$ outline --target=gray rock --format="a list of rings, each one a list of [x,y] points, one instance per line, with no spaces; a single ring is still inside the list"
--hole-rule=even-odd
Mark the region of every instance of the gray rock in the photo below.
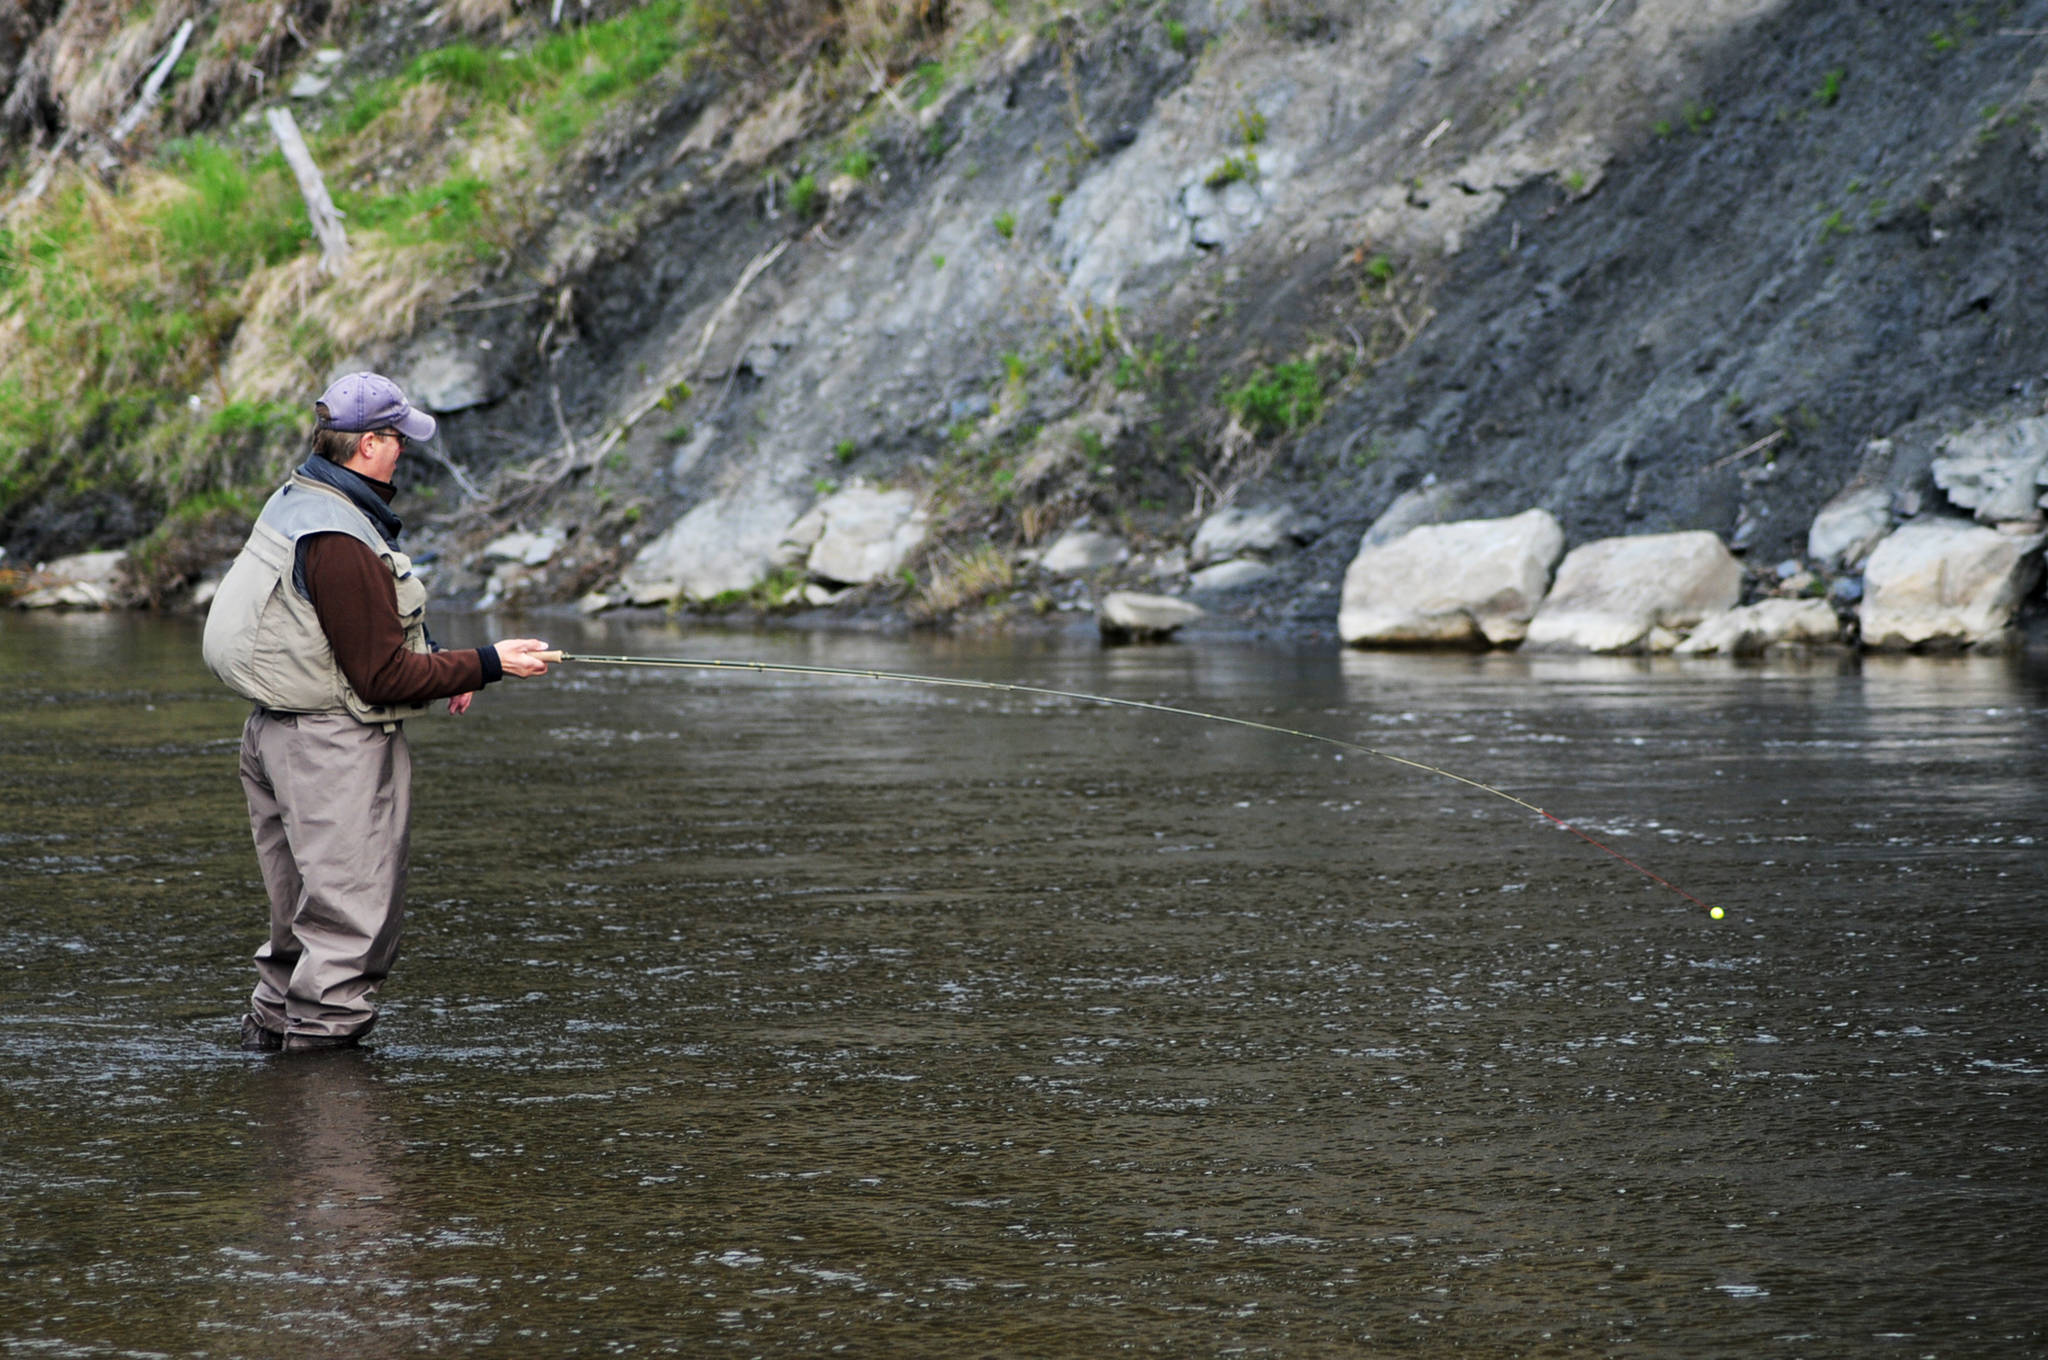
[[[1208,567],[1194,573],[1189,580],[1189,590],[1198,593],[1225,593],[1243,589],[1255,584],[1272,575],[1274,569],[1267,564],[1247,559],[1236,559]]]
[[[1432,476],[1425,484],[1398,496],[1367,530],[1361,542],[1361,548],[1392,542],[1418,526],[1448,522],[1456,518],[1462,487],[1457,482],[1437,483]]]
[[[1588,651],[1602,653],[1665,649],[1677,645],[1679,634],[1710,614],[1733,608],[1739,599],[1742,567],[1717,536],[1704,530],[1597,540],[1570,551],[1560,566],[1552,589],[1530,624],[1525,646],[1534,650]]]
[[[907,490],[884,491],[866,487],[854,487],[830,495],[802,519],[799,526],[816,517],[818,532],[805,560],[809,573],[821,581],[846,586],[868,583],[895,574],[923,542],[929,523],[914,494]]]
[[[1862,563],[1892,525],[1892,494],[1879,485],[1847,489],[1828,502],[1815,517],[1808,534],[1807,557],[1830,568],[1852,568]]]
[[[1164,639],[1180,628],[1203,617],[1205,611],[1190,602],[1169,596],[1132,592],[1116,591],[1105,595],[1098,608],[1098,627],[1103,636],[1114,640],[1131,639]]]
[[[681,598],[707,600],[727,591],[749,589],[777,565],[777,547],[795,516],[796,507],[779,488],[746,481],[729,493],[700,502],[637,554],[622,583],[634,604],[662,604]]]
[[[503,535],[487,544],[483,551],[487,559],[513,562],[532,567],[541,566],[550,560],[559,549],[563,540],[559,531],[550,529],[537,533],[517,531]]]
[[[1200,567],[1250,553],[1270,553],[1289,540],[1296,515],[1290,506],[1276,505],[1263,507],[1228,507],[1209,516],[1198,529],[1190,546],[1189,559],[1192,565]]]
[[[1973,511],[1977,520],[1987,523],[2034,519],[2047,501],[2040,494],[2044,470],[2048,468],[2048,415],[2000,422],[1982,421],[1939,442],[1931,467],[1934,480],[1956,506]]]
[[[14,607],[22,609],[57,608],[95,610],[115,608],[128,602],[122,582],[128,558],[124,551],[108,550],[65,556],[41,565],[31,577],[31,588],[14,598]]]
[[[504,394],[492,375],[455,336],[441,335],[428,342],[412,359],[399,381],[410,402],[434,413],[446,414],[486,405]]]
[[[1534,509],[1513,517],[1416,527],[1392,542],[1362,547],[1347,571],[1339,617],[1339,636],[1350,645],[1497,645],[1521,641],[1542,599],[1564,543],[1563,531],[1549,511]]]
[[[1084,575],[1124,562],[1130,555],[1130,550],[1123,540],[1117,536],[1077,527],[1062,534],[1040,558],[1039,565],[1048,574],[1065,577]]]
[[[1983,645],[1996,642],[2012,624],[2020,602],[2040,579],[2043,534],[2005,532],[1959,520],[1921,520],[1901,526],[1873,550],[1864,572],[1864,596],[1859,611],[1864,647],[1884,651]]]
[[[1833,645],[1841,642],[1841,624],[1833,609],[1821,599],[1767,599],[1706,617],[1675,650],[1680,655],[1757,655],[1774,648]]]

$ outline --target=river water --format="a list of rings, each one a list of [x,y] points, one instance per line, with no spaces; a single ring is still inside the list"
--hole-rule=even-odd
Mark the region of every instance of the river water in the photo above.
[[[576,665],[491,689],[468,716],[411,723],[418,791],[408,942],[369,1050],[307,1059],[238,1053],[234,1034],[264,916],[233,763],[242,710],[200,668],[193,624],[118,616],[0,618],[0,1065],[0,1354],[28,1356],[767,1355],[2048,1355],[2048,927],[2041,856],[2048,671],[2021,661],[1915,659],[1768,663],[1363,655],[1212,644],[1105,650],[1085,640],[935,640],[556,624],[550,640],[573,649],[930,672],[1182,705],[1352,740],[1493,784],[1570,822],[1728,915],[1723,920],[1508,801],[1442,777],[1290,737],[1065,699],[875,682]],[[499,625],[455,617],[443,631],[473,644]]]

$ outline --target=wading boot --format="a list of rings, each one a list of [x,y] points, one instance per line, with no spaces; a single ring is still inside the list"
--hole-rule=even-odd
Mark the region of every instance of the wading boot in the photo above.
[[[292,1033],[282,1037],[282,1051],[289,1053],[306,1053],[329,1052],[358,1048],[361,1036],[357,1033],[330,1035],[305,1033]]]
[[[256,1052],[279,1052],[285,1047],[285,1034],[265,1028],[251,1012],[242,1016],[240,1023],[240,1047],[243,1051]]]

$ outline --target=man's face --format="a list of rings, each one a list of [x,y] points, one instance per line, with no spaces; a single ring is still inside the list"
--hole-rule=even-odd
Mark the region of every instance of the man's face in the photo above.
[[[346,465],[349,469],[373,480],[389,483],[393,480],[396,467],[406,446],[404,438],[394,430],[387,429],[366,433],[359,437],[355,454]]]

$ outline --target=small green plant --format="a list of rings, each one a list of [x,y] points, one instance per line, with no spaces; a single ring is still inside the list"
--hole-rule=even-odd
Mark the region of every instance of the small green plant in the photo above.
[[[1058,343],[1062,364],[1070,375],[1079,380],[1090,378],[1111,352],[1123,347],[1116,313],[1112,310],[1099,311],[1091,304],[1084,307],[1078,324]]]
[[[1078,447],[1086,462],[1091,476],[1101,478],[1114,471],[1108,466],[1106,445],[1102,435],[1094,428],[1082,427],[1078,433],[1077,438]]]
[[[1853,234],[1853,228],[1847,224],[1844,211],[1839,208],[1829,213],[1822,221],[1816,237],[1816,242],[1824,242],[1832,235],[1839,234],[1845,236]]]
[[[1674,133],[1674,125],[1667,119],[1661,119],[1652,124],[1652,133],[1660,139],[1667,139]]]
[[[858,452],[857,446],[854,440],[850,438],[842,438],[834,444],[833,454],[835,461],[842,466],[854,460]]]
[[[815,494],[821,497],[826,497],[835,494],[840,488],[838,480],[828,477],[821,476],[813,479],[812,488]]]
[[[1189,50],[1189,32],[1186,25],[1181,21],[1169,19],[1165,25],[1165,34],[1168,45],[1176,52],[1186,56]]]
[[[1232,155],[1227,157],[1206,176],[1204,182],[1207,187],[1215,189],[1256,176],[1257,159],[1254,154],[1248,153],[1243,157]]]
[[[994,217],[992,224],[997,234],[1006,240],[1013,239],[1016,228],[1016,219],[1014,214],[1007,209],[998,212]]]
[[[1573,169],[1564,174],[1561,181],[1567,192],[1575,197],[1584,194],[1588,182],[1585,174],[1581,170]]]
[[[1266,368],[1237,388],[1226,388],[1221,395],[1222,404],[1244,425],[1263,437],[1294,432],[1314,422],[1320,416],[1324,398],[1323,380],[1317,364],[1310,360],[1297,360]]]
[[[1928,40],[1931,49],[1935,54],[1945,53],[1954,49],[1957,45],[1957,40],[1944,30],[1934,30],[1929,33]]]
[[[1048,195],[1048,206],[1053,213],[1057,214],[1065,201],[1066,195],[1062,192],[1057,191]]]
[[[1010,384],[1021,385],[1027,381],[1031,370],[1030,362],[1021,352],[1009,351],[1002,355],[1001,360],[1004,370],[1005,381]]]
[[[688,423],[681,423],[670,429],[665,437],[670,444],[683,444],[689,441],[693,433],[693,427]]]
[[[864,181],[870,177],[875,167],[874,156],[865,148],[857,148],[846,153],[838,163],[839,171],[858,181]]]
[[[1813,101],[1823,107],[1833,107],[1839,99],[1842,83],[1846,73],[1841,67],[1825,71],[1820,85],[1812,93]]]
[[[1267,121],[1265,115],[1256,109],[1238,111],[1237,119],[1243,144],[1248,148],[1255,147],[1265,139],[1267,128]]]
[[[1397,272],[1396,267],[1390,257],[1384,254],[1376,254],[1366,261],[1364,269],[1368,282],[1375,286],[1384,286],[1392,280]]]
[[[679,405],[687,401],[693,393],[686,381],[679,380],[668,387],[657,400],[657,404],[663,411],[672,411]]]
[[[946,84],[946,70],[943,63],[929,60],[919,66],[909,80],[915,82],[914,107],[921,111],[934,103],[943,92]]]
[[[1717,113],[1711,104],[1698,101],[1687,101],[1682,111],[1682,117],[1688,129],[1696,134],[1702,132],[1712,123]]]
[[[946,263],[946,256],[941,253],[933,253],[930,258],[933,266],[935,270],[944,270]]]
[[[814,174],[806,173],[792,184],[789,191],[789,204],[792,214],[801,219],[809,218],[816,212],[822,211],[823,203]]]

